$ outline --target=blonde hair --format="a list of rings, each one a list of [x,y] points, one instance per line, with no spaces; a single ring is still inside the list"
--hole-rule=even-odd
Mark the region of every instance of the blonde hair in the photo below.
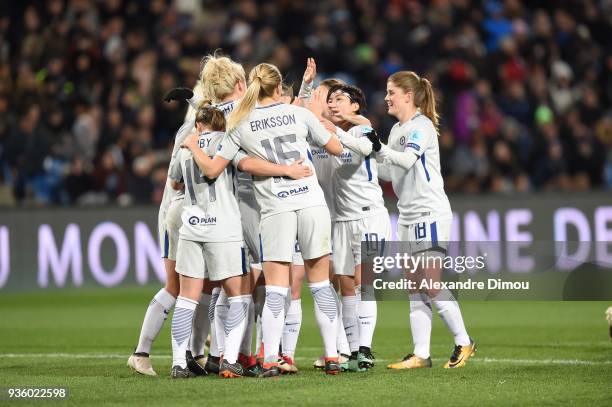
[[[209,100],[214,104],[222,102],[226,97],[234,92],[235,87],[238,82],[246,83],[246,77],[244,69],[240,64],[223,55],[217,50],[214,54],[205,56],[202,60],[199,78],[193,90],[194,94]],[[195,110],[190,106],[186,116],[186,119],[195,117]]]
[[[416,107],[420,109],[423,114],[431,120],[436,130],[439,131],[439,116],[436,110],[436,104],[435,97],[431,83],[426,78],[420,77],[413,71],[401,71],[393,74],[388,78],[388,82],[392,82],[396,86],[400,88],[405,92],[412,92],[414,96],[413,100]]]
[[[251,113],[255,106],[257,101],[267,97],[271,97],[274,93],[275,89],[282,83],[282,75],[276,66],[266,63],[261,63],[253,68],[250,72],[249,77],[249,84],[246,91],[237,108],[233,110],[228,119],[227,126],[227,131],[230,132],[243,120]]]

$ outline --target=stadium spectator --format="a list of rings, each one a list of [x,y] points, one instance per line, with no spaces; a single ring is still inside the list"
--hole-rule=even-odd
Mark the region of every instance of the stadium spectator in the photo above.
[[[316,58],[321,78],[335,76],[357,84],[366,92],[372,124],[384,135],[394,123],[385,113],[384,89],[387,76],[401,69],[412,69],[431,79],[440,98],[442,117],[440,146],[447,191],[471,193],[612,188],[612,158],[610,136],[612,117],[612,1],[521,2],[517,0],[381,1],[350,1],[300,2],[243,0],[238,2],[154,0],[146,3],[134,0],[42,0],[34,2],[3,2],[0,6],[0,176],[1,204],[144,204],[160,200],[159,185],[169,158],[168,147],[183,118],[185,106],[160,101],[167,90],[175,86],[194,86],[202,56],[219,47],[249,68],[264,60],[280,66],[288,82],[299,86],[304,62],[309,55]]]

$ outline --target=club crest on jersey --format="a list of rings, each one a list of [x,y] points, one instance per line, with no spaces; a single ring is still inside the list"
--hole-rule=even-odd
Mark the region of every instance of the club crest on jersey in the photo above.
[[[293,196],[303,194],[309,192],[309,190],[308,186],[301,186],[303,187],[298,187],[278,192],[277,195],[280,198],[286,198],[290,196]]]
[[[215,225],[217,220],[216,217],[211,216],[207,217],[201,217],[193,216],[188,219],[188,223],[191,225],[204,225],[206,226],[211,225]]]

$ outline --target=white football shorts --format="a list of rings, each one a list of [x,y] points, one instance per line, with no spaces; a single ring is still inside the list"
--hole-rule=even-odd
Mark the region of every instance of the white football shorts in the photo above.
[[[452,220],[444,220],[440,221],[434,220],[426,220],[408,225],[404,225],[398,224],[397,231],[399,240],[405,242],[409,242],[411,254],[432,250],[447,251],[450,238]]]
[[[231,242],[199,242],[182,239],[178,240],[176,271],[180,274],[189,277],[200,279],[208,278],[212,281],[220,281],[231,277],[245,275],[248,273],[248,261],[243,241]]]
[[[361,248],[362,242],[364,242],[378,252],[383,252],[386,241],[387,243],[391,236],[391,226],[388,212],[383,212],[363,219],[348,221],[338,221],[334,223],[333,234],[332,240],[334,249],[332,256],[334,274],[353,276],[355,275],[355,266],[362,263],[361,254]]]
[[[329,210],[324,204],[293,211],[285,212],[269,216],[261,221],[260,225],[261,239],[261,261],[292,262],[295,249],[296,237],[304,260],[315,259],[330,253],[331,229]]]

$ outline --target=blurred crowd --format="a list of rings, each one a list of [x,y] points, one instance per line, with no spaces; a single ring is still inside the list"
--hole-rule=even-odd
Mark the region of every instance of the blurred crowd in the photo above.
[[[384,1],[362,0],[307,1],[303,0],[254,1],[188,0],[45,0],[0,2],[0,205],[145,204],[161,200],[174,134],[182,122],[187,107],[176,102],[162,103],[163,94],[174,86],[195,86],[202,56],[220,48],[248,69],[263,60],[277,65],[297,90],[308,56],[316,58],[319,79],[337,76],[361,87],[366,92],[372,124],[385,137],[394,122],[385,112],[384,91],[387,76],[399,70],[414,70],[434,82],[442,116],[440,143],[442,165],[447,192],[480,193],[485,192],[508,193],[545,190],[585,191],[612,187],[612,0],[551,1],[487,0]]]

